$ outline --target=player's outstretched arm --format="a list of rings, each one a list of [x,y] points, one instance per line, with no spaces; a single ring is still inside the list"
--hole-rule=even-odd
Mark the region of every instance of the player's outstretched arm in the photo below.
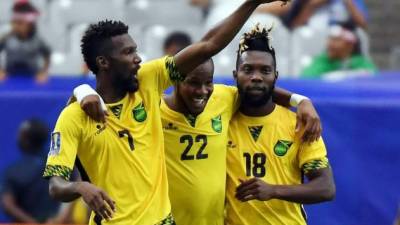
[[[266,3],[276,2],[278,0],[246,0],[238,9],[208,32],[206,34],[200,41],[191,45],[174,56],[175,62],[179,72],[183,76],[190,72],[203,62],[215,55],[228,45],[239,31],[250,16],[259,5]],[[289,0],[280,0],[283,2],[287,2]]]
[[[292,93],[290,91],[277,87],[275,87],[273,95],[273,101],[279,105],[286,107],[296,107],[297,109],[296,113],[297,115],[296,132],[303,131],[302,141],[307,142],[312,142],[317,140],[320,138],[322,131],[322,126],[319,115],[315,109],[313,104],[311,100],[304,96]]]
[[[256,199],[262,201],[267,201],[271,199],[277,199],[304,204],[310,204],[333,200],[335,196],[335,186],[331,169],[332,168],[328,167],[326,168],[309,171],[306,175],[309,180],[308,183],[297,185],[271,185],[258,178],[253,178],[246,181],[241,181],[242,183],[236,188],[236,198],[239,200],[244,202]]]
[[[96,214],[104,219],[108,220],[112,218],[112,215],[115,210],[115,203],[104,191],[92,184],[88,182],[70,182],[61,177],[54,176],[50,178],[49,187],[49,192],[51,197],[55,199],[60,201],[67,202],[72,201],[80,197],[82,197],[85,202]]]

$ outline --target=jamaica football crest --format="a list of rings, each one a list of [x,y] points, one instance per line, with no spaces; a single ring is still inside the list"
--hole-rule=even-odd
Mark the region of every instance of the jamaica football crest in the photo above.
[[[294,142],[282,140],[278,140],[278,141],[275,146],[274,149],[274,153],[278,156],[284,156],[287,152],[293,143]]]
[[[140,104],[135,107],[132,111],[134,119],[138,122],[142,122],[146,120],[147,116],[147,113],[143,103],[142,101]]]
[[[222,132],[222,126],[221,115],[220,115],[216,117],[211,119],[211,122],[212,128],[215,132],[220,133]]]

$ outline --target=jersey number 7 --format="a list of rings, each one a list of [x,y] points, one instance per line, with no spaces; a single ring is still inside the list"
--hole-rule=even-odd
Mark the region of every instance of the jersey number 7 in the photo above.
[[[119,136],[120,138],[127,137],[130,149],[132,152],[135,149],[134,144],[134,140],[129,131],[125,129],[124,130],[118,131]]]

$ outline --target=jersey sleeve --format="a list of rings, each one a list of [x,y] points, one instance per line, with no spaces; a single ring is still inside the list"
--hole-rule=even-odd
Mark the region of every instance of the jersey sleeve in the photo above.
[[[44,172],[43,177],[48,178],[54,176],[58,176],[62,177],[68,181],[73,170],[74,165],[80,138],[81,138],[82,123],[79,120],[79,116],[71,110],[67,110],[70,106],[63,111],[59,117],[54,130],[51,135],[51,140],[50,149],[47,160],[46,167]]]
[[[164,90],[173,84],[173,82],[177,82],[183,80],[183,76],[179,72],[177,68],[173,56],[167,56],[162,58],[150,61],[151,62],[144,63],[139,71],[138,78],[140,82],[139,86],[140,85],[144,85],[148,88],[154,89],[158,91],[160,95],[164,92]]]
[[[215,86],[214,84],[214,92],[217,88],[221,90],[220,96],[224,96],[223,100],[225,104],[228,104],[231,116],[236,112],[240,105],[237,87],[231,86],[216,84]]]
[[[329,167],[329,161],[328,161],[326,148],[323,140],[321,138],[317,141],[315,141],[311,143],[303,143],[300,149],[299,154],[299,168],[306,174],[311,171],[324,168]]]

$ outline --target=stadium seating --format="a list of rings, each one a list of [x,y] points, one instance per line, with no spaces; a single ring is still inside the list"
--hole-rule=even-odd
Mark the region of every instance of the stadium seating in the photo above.
[[[81,74],[82,58],[80,51],[80,41],[82,33],[89,23],[95,22],[101,19],[118,19],[130,24],[130,33],[138,45],[139,52],[144,61],[157,57],[162,56],[162,45],[165,37],[172,31],[184,31],[191,35],[193,40],[197,40],[203,35],[209,24],[215,24],[228,14],[225,9],[215,13],[208,20],[206,24],[202,23],[202,14],[200,10],[189,5],[187,0],[31,0],[41,11],[41,17],[38,28],[41,35],[53,49],[52,64],[50,72],[54,74]],[[244,27],[228,47],[215,57],[216,75],[230,75],[235,66],[236,53],[240,35],[251,28],[258,22],[269,27],[273,20],[275,24],[272,43],[277,53],[277,66],[281,76],[285,77],[289,74],[297,74],[307,65],[311,62],[312,57],[321,52],[325,47],[327,32],[322,26],[318,25],[321,21],[314,18],[311,26],[299,28],[290,33],[277,18],[267,15],[259,15],[255,14]],[[9,27],[8,22],[13,1],[0,1],[0,34],[4,34]],[[361,47],[363,54],[369,56],[369,38],[365,31],[359,29],[357,32],[361,40]],[[323,19],[323,15],[315,17]],[[172,11],[167,9],[180,9]]]
[[[183,3],[180,1],[160,1],[138,0],[130,1],[124,11],[124,20],[128,23],[132,23],[144,25],[173,25],[177,26],[194,25],[200,25],[202,17],[200,10],[199,10],[187,4],[189,2]]]
[[[290,74],[299,74],[303,68],[307,66],[312,62],[312,58],[317,55],[321,53],[325,48],[328,35],[328,30],[323,27],[319,29],[313,28],[310,26],[301,27],[296,29],[292,32],[291,41],[291,57],[290,61],[291,67]]]

